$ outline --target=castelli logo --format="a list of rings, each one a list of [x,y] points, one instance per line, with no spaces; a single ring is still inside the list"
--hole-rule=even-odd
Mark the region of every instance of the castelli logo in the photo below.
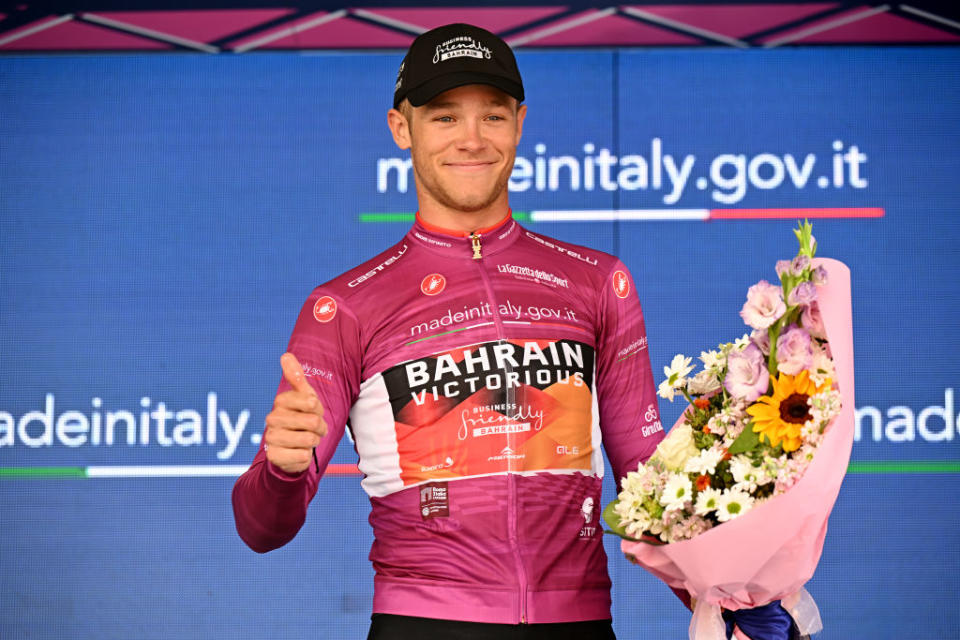
[[[437,295],[445,289],[446,284],[446,280],[444,276],[437,273],[426,276],[422,281],[420,287],[422,293],[430,296]]]
[[[314,306],[313,311],[314,316],[317,321],[322,323],[326,323],[330,321],[335,317],[337,310],[337,305],[335,300],[329,296],[323,296],[317,300]]]
[[[613,275],[613,288],[616,295],[620,298],[626,298],[630,289],[629,280],[625,272],[621,270],[617,270]]]

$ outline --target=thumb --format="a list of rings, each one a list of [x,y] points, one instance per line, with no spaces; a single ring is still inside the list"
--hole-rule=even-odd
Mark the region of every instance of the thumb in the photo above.
[[[304,375],[302,367],[294,354],[287,352],[281,356],[280,361],[284,379],[292,386],[295,391],[308,393],[311,395],[316,395],[315,391],[307,381]]]

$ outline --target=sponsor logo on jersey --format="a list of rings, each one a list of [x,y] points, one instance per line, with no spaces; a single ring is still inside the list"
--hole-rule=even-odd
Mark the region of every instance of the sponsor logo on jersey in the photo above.
[[[529,267],[510,264],[501,264],[496,266],[500,273],[512,274],[519,279],[523,279],[532,280],[556,287],[570,288],[568,279],[559,277],[552,273]]]
[[[581,507],[581,515],[583,516],[585,524],[591,522],[594,510],[594,499],[589,496],[585,498],[583,503]]]
[[[353,288],[365,281],[373,277],[398,260],[404,255],[408,247],[405,243],[395,255],[389,257],[380,264],[354,279],[348,282],[348,287]]]
[[[420,509],[421,515],[424,520],[436,517],[444,517],[449,516],[449,496],[447,482],[432,482],[422,485],[419,490],[420,500]]]
[[[420,287],[421,292],[426,295],[431,296],[439,294],[445,289],[446,283],[446,279],[442,274],[434,273],[425,277],[422,281]]]
[[[314,318],[319,322],[324,323],[330,322],[335,316],[337,312],[337,303],[331,296],[323,296],[317,300],[314,306],[313,311]]]
[[[621,299],[626,298],[630,290],[629,279],[625,272],[621,270],[617,270],[613,275],[612,280],[614,293]]]
[[[590,345],[571,340],[530,339],[477,343],[400,363],[381,373],[392,410],[402,480],[405,486],[427,482],[501,473],[540,471],[592,471],[592,436],[595,351]]]
[[[663,427],[658,415],[658,410],[654,404],[649,404],[644,415],[645,424],[641,427],[641,434],[644,436],[648,436],[663,431]]]
[[[594,498],[587,496],[584,500],[581,506],[580,513],[584,520],[584,524],[579,533],[580,539],[589,539],[596,536],[598,528],[594,525],[589,524],[592,522],[595,508],[595,503]]]

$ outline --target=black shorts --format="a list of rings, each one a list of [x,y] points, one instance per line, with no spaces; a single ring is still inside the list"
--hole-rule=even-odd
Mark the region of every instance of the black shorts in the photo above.
[[[601,620],[577,622],[532,624],[505,624],[466,622],[384,614],[373,614],[367,640],[417,640],[421,639],[438,640],[616,640],[610,620]]]

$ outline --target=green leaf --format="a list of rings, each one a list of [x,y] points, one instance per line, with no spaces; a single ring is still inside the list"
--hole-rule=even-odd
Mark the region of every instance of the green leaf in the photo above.
[[[620,501],[616,499],[605,507],[602,513],[602,518],[610,528],[604,532],[613,534],[630,541],[636,541],[635,539],[627,535],[624,527],[620,523],[620,517],[615,511],[616,506]]]
[[[751,451],[760,444],[759,434],[753,431],[752,423],[748,423],[740,434],[731,445],[728,450],[728,454],[735,455]]]

